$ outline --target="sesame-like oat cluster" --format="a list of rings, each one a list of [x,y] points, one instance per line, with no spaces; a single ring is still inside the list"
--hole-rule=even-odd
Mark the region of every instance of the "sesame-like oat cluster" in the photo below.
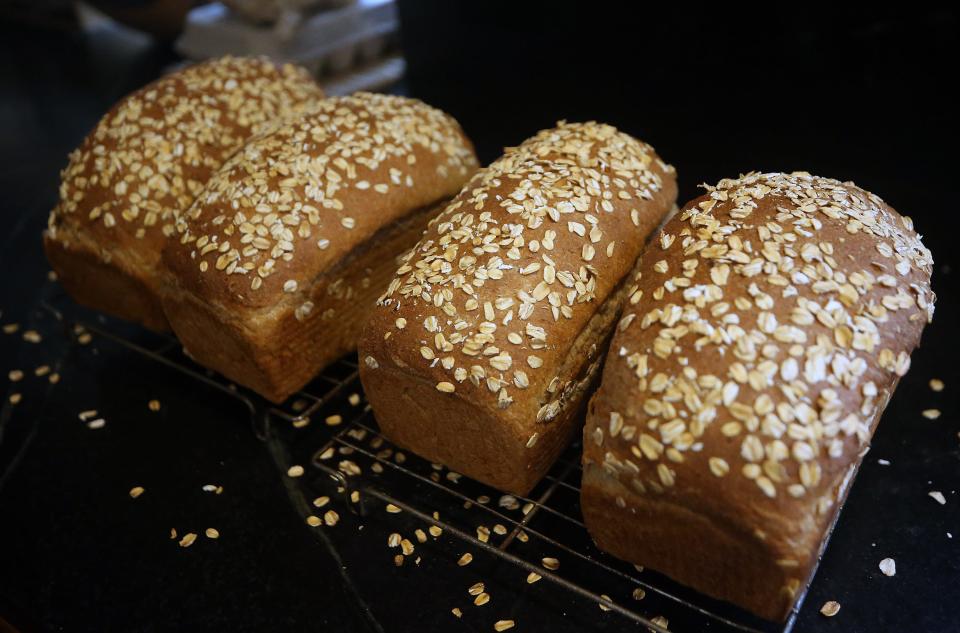
[[[935,298],[928,285],[933,261],[907,217],[901,217],[876,196],[850,184],[800,173],[757,173],[721,182],[667,225],[642,259],[645,296],[625,311],[612,347],[610,363],[623,363],[634,381],[629,395],[605,393],[609,407],[587,437],[607,472],[640,493],[667,491],[679,481],[676,466],[690,459],[711,476],[755,483],[751,489],[769,498],[803,497],[814,490],[821,515],[835,502],[824,490],[830,477],[846,468],[869,440],[875,418],[896,379],[909,369],[911,350],[923,324],[932,318]],[[691,473],[692,482],[703,482],[698,473]]]
[[[602,123],[561,123],[555,128],[543,131],[506,153],[476,176],[432,223],[421,242],[411,251],[379,303],[407,315],[420,315],[415,321],[399,315],[386,335],[403,339],[395,346],[419,349],[419,362],[444,377],[435,383],[438,391],[452,394],[464,383],[491,394],[500,408],[510,407],[515,392],[531,388],[554,395],[562,391],[556,360],[571,342],[550,337],[552,323],[579,319],[580,327],[597,308],[580,306],[605,298],[620,279],[598,273],[610,269],[605,260],[634,251],[644,238],[611,230],[628,213],[634,226],[649,226],[648,217],[641,223],[641,209],[663,189],[663,175],[672,172],[647,145]],[[559,412],[559,399],[542,403],[536,419],[550,420]],[[379,362],[370,355],[363,360],[373,369]]]
[[[271,133],[255,138],[220,170],[178,224],[181,245],[189,251],[189,266],[202,275],[227,279],[233,294],[254,302],[269,302],[273,291],[302,295],[325,264],[332,266],[380,228],[407,213],[455,193],[477,165],[472,148],[453,118],[414,99],[358,92],[352,96],[324,99]],[[298,319],[309,314],[313,303],[304,301]]]
[[[56,239],[60,223],[67,221],[97,228],[102,236],[118,239],[117,230],[137,239],[170,237],[177,215],[192,203],[211,175],[253,135],[269,128],[278,118],[294,113],[313,100],[322,98],[322,91],[304,70],[291,65],[278,66],[266,60],[226,57],[184,69],[159,80],[125,98],[104,117],[78,150],[73,152],[61,178],[60,201],[49,220],[50,235]],[[111,253],[103,246],[101,255],[108,259]]]

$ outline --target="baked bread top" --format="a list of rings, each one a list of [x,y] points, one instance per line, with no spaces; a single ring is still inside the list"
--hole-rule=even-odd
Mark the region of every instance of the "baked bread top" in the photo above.
[[[333,267],[382,228],[416,210],[454,195],[478,167],[471,143],[452,117],[419,101],[408,98],[360,92],[350,96],[327,98],[268,134],[257,137],[225,164],[178,223],[179,238],[170,242],[163,258],[182,288],[223,305],[238,305],[254,309],[272,306],[283,293],[303,299],[298,308],[304,317],[313,307],[305,293],[319,274]]]
[[[280,66],[264,59],[226,57],[188,67],[162,78],[124,98],[106,114],[71,157],[62,174],[59,203],[49,217],[48,237],[68,241],[82,234],[85,244],[96,246],[104,259],[129,258],[131,264],[150,270],[159,259],[165,238],[173,234],[177,214],[188,207],[204,186],[211,175],[253,135],[268,129],[279,117],[288,116],[323,96],[322,91],[303,69],[288,64]]]
[[[603,123],[561,123],[555,128],[542,131],[479,172],[435,220],[399,269],[368,324],[361,347],[361,361],[375,368],[378,354],[389,355],[396,364],[435,384],[438,390],[466,400],[506,418],[549,420],[557,413],[558,401],[547,402],[562,391],[559,374],[578,334],[631,269],[646,238],[673,204],[676,194],[675,171],[659,159],[651,147]]]
[[[907,217],[902,217],[878,197],[853,185],[800,172],[753,174],[722,181],[689,204],[667,224],[641,260],[640,298],[625,310],[613,342],[585,435],[585,461],[598,464],[637,494],[659,494],[664,501],[693,509],[722,524],[749,529],[782,555],[785,568],[815,553],[831,510],[872,433],[877,416],[898,378],[906,372],[923,327],[932,317],[935,297],[930,288],[932,258]]]

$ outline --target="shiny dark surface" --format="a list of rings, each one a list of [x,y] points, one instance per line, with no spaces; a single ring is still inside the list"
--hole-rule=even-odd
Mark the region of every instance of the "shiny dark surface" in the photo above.
[[[272,631],[279,630],[490,631],[496,619],[515,618],[518,631],[641,630],[637,626],[543,582],[528,587],[520,570],[477,551],[470,567],[455,565],[464,548],[455,542],[416,544],[421,563],[395,567],[386,536],[423,527],[409,516],[376,512],[357,518],[341,502],[339,525],[315,529],[303,525],[304,492],[331,486],[317,474],[291,488],[281,465],[308,460],[324,433],[288,430],[274,443],[259,440],[237,400],[99,337],[87,345],[71,344],[41,300],[58,305],[56,284],[48,282],[39,236],[56,195],[59,171],[68,153],[115,99],[155,77],[174,57],[165,48],[105,35],[94,39],[9,21],[0,23],[0,192],[0,324],[20,323],[20,331],[0,337],[0,617],[21,631]],[[696,195],[696,184],[755,169],[798,169],[857,182],[912,217],[936,260],[937,313],[879,427],[794,631],[954,631],[960,627],[960,432],[956,275],[956,124],[949,89],[958,20],[955,12],[918,8],[863,13],[775,7],[760,15],[705,14],[678,6],[630,16],[597,5],[518,7],[410,2],[400,6],[411,73],[402,89],[452,113],[461,121],[485,160],[559,118],[607,120],[647,140],[678,169],[682,201]],[[163,342],[134,328],[107,321],[106,326],[152,349]],[[486,581],[491,603],[474,608],[465,588]],[[97,409],[108,425],[94,432],[76,418],[85,409]],[[171,528],[201,534],[194,546],[182,549],[168,537]],[[56,386],[32,371],[45,363],[62,375]],[[877,566],[885,556],[897,560],[897,576],[884,577]],[[817,612],[827,599],[843,605],[831,620]],[[32,327],[42,335],[41,343],[25,342],[20,335]],[[221,496],[201,491],[208,482],[225,487]],[[934,394],[929,379],[943,379],[947,389]],[[924,419],[922,409],[942,409],[938,420]],[[15,384],[5,377],[14,368],[27,374]],[[206,526],[221,531],[216,542],[202,536]],[[127,493],[136,484],[147,490],[135,501]],[[945,494],[945,506],[927,496],[934,489]],[[146,408],[152,398],[162,403],[159,413]],[[22,393],[20,405],[7,404],[13,392]],[[455,605],[465,612],[459,621],[449,613]],[[594,589],[616,595],[616,584]]]

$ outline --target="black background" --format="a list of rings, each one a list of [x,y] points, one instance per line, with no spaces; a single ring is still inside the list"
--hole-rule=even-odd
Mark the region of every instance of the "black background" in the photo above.
[[[755,170],[801,170],[858,183],[913,218],[936,260],[937,315],[879,429],[797,625],[797,631],[952,631],[960,629],[960,443],[956,401],[958,339],[955,277],[957,17],[955,9],[901,3],[889,9],[780,3],[752,10],[659,3],[401,2],[403,40],[410,71],[401,89],[457,116],[485,161],[558,119],[607,121],[649,142],[678,169],[681,202],[697,194],[696,184]],[[28,396],[15,410],[5,403],[0,422],[0,616],[23,630],[362,630],[374,618],[387,630],[491,630],[491,621],[450,618],[451,599],[438,597],[449,571],[395,576],[378,540],[371,556],[345,561],[373,614],[364,615],[341,580],[328,549],[304,529],[289,504],[273,463],[229,406],[173,376],[105,347],[96,354],[64,351],[54,337],[34,347],[15,335],[0,335],[0,371],[60,361],[64,379],[56,389],[26,383],[4,386]],[[0,322],[44,323],[35,310],[47,274],[39,239],[67,154],[117,98],[155,77],[175,57],[163,44],[151,45],[112,36],[87,38],[67,29],[32,25],[8,16],[0,25],[0,290]],[[516,630],[574,630],[590,624],[609,631],[626,625],[608,615],[529,600]],[[176,551],[164,539],[169,528],[199,517],[222,530],[218,549]],[[125,421],[93,436],[75,420],[78,409],[99,408]],[[229,490],[213,504],[195,490],[212,478]],[[139,423],[147,398],[171,402],[161,415]],[[831,598],[842,603],[841,615],[827,621],[815,611]],[[125,491],[137,483],[149,488],[143,504],[132,507]],[[898,576],[883,578],[876,566],[887,555],[897,559]],[[937,422],[923,419],[920,410],[935,406],[944,411]],[[948,383],[940,395],[926,388],[932,376]],[[936,488],[948,497],[943,507],[925,495]]]

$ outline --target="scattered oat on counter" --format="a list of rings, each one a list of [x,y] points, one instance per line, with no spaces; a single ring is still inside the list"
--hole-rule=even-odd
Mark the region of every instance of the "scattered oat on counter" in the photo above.
[[[19,323],[10,323],[3,325],[2,329],[5,334],[11,334],[16,333],[19,329]]]
[[[294,465],[289,468],[287,472],[287,476],[294,478],[301,477],[305,472],[303,467],[299,465]]]
[[[527,577],[526,580],[528,584],[532,584],[538,582],[542,577],[541,575],[535,572],[530,572]]]
[[[312,527],[317,527],[322,524],[322,520],[318,517],[314,515],[309,515],[306,519],[307,524]]]
[[[104,428],[106,424],[106,420],[103,418],[97,418],[87,422],[87,427],[90,429],[95,430]]]
[[[129,496],[134,499],[135,499],[142,495],[145,490],[142,486],[136,486],[131,488],[129,492]]]
[[[927,494],[941,505],[945,505],[946,501],[945,497],[942,492],[938,491],[931,491]]]
[[[24,341],[31,343],[38,343],[42,342],[42,336],[35,330],[28,330],[24,331],[22,337]]]
[[[435,525],[431,525],[428,531],[433,538],[437,538],[442,535],[443,531],[439,526]]]
[[[599,602],[598,605],[601,610],[605,611],[609,611],[612,609],[608,605],[602,602]],[[609,595],[605,594],[601,594],[601,598],[606,601],[612,603],[613,601]]]
[[[935,420],[939,418],[941,414],[940,410],[933,408],[923,410],[922,415],[926,418],[931,420]]]
[[[338,469],[346,475],[355,476],[362,474],[362,470],[354,461],[350,460],[342,460],[338,465]]]
[[[357,406],[361,403],[361,399],[358,393],[352,393],[348,398],[348,402],[353,406]]]
[[[180,539],[179,543],[180,547],[184,548],[189,547],[194,543],[197,537],[197,534],[192,532],[186,534]]]
[[[892,463],[890,461],[886,459],[881,458],[877,460],[877,464],[884,466],[888,466]]]
[[[484,592],[485,586],[484,582],[478,582],[469,587],[467,591],[469,595],[476,596]]]
[[[83,411],[78,414],[78,417],[80,420],[85,422],[97,416],[97,410],[89,410]]]
[[[327,496],[321,496],[314,499],[312,503],[316,508],[321,508],[328,504],[331,499]]]
[[[220,535],[218,530],[214,528],[207,528],[205,531],[205,536],[210,539],[218,539]]]
[[[465,566],[471,563],[473,559],[473,555],[468,552],[462,555],[457,562],[458,566]]]
[[[451,609],[451,612],[455,617],[460,618],[462,617],[462,612],[460,608],[456,607],[455,607]]]
[[[34,375],[38,377],[42,377],[47,375],[50,373],[51,369],[49,365],[40,365],[34,369]]]
[[[929,386],[932,391],[937,392],[941,392],[944,388],[944,383],[941,379],[934,378],[929,381]]]
[[[482,606],[490,602],[490,596],[487,592],[483,592],[475,597],[474,602],[475,606]]]
[[[396,514],[402,512],[401,508],[400,508],[395,505],[391,503],[388,503],[385,508],[388,513]]]
[[[502,495],[498,501],[498,506],[510,510],[516,510],[520,508],[519,501],[512,495]]]
[[[494,631],[500,632],[508,630],[515,626],[514,620],[498,620],[494,625]]]
[[[829,601],[824,603],[820,610],[820,613],[827,617],[833,617],[839,612],[840,608],[840,604],[835,601]]]
[[[156,412],[160,410],[161,406],[159,400],[153,399],[148,402],[148,407],[150,411]]]
[[[17,369],[8,372],[8,379],[12,382],[17,382],[23,379],[24,375],[24,371]]]
[[[222,486],[213,484],[205,484],[202,488],[203,492],[214,493],[218,495],[221,494],[224,490]]]
[[[324,521],[327,526],[335,526],[339,520],[339,516],[337,512],[333,510],[328,510],[324,515]]]
[[[558,570],[560,566],[559,560],[555,558],[551,557],[546,557],[542,559],[542,563],[545,568],[549,570],[554,571]]]
[[[10,394],[8,399],[11,405],[15,405],[19,404],[22,400],[22,394],[17,392]]]
[[[632,595],[633,599],[637,600],[641,600],[645,598],[645,589],[638,587],[633,590]]]
[[[885,558],[880,562],[879,567],[882,573],[890,578],[896,574],[896,565],[894,559],[890,558]]]
[[[338,414],[334,414],[326,417],[325,422],[328,426],[337,426],[341,424],[343,420],[342,416]]]
[[[170,530],[170,534],[169,538],[172,540],[177,538],[177,532],[175,528],[171,528]]]

